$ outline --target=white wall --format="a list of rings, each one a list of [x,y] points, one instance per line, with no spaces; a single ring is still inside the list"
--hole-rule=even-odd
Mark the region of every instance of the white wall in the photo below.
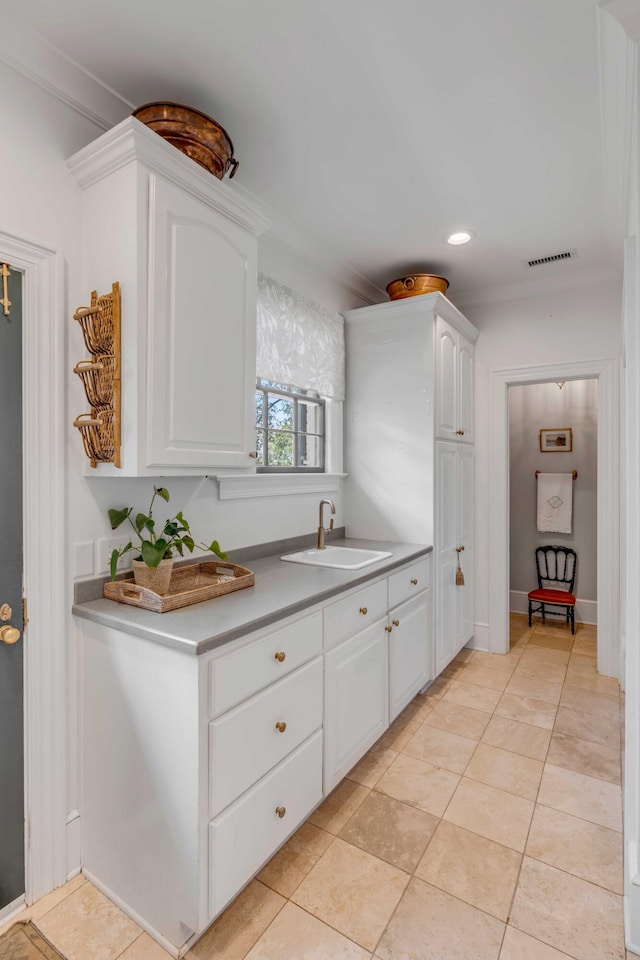
[[[70,318],[76,306],[87,303],[90,290],[81,289],[80,190],[66,168],[65,159],[101,134],[102,128],[0,61],[0,127],[5,133],[4,149],[0,153],[0,175],[2,179],[2,228],[7,232],[52,246],[62,253],[65,263],[66,361],[68,392],[66,463],[67,467],[66,542],[59,547],[67,565],[68,638],[68,749],[67,780],[68,810],[71,814],[80,806],[76,760],[77,743],[75,673],[76,653],[71,608],[76,556],[74,544],[92,544],[111,533],[107,517],[108,507],[132,504],[143,509],[148,503],[152,480],[84,477],[85,457],[72,420],[86,405],[81,385],[72,372],[73,364],[86,354],[79,330]],[[225,550],[315,532],[319,494],[219,502],[214,481],[190,477],[167,480],[173,510],[183,509],[198,535],[207,540],[217,537]],[[259,269],[337,312],[365,304],[366,300],[329,276],[285,243],[270,235],[261,239],[259,247]],[[79,835],[76,823],[69,831],[68,871],[79,867]],[[336,503],[336,527],[343,523],[341,494],[330,494]]]
[[[556,543],[575,549],[578,557],[576,592],[580,599],[596,602],[597,593],[597,380],[567,381],[561,390],[555,382],[513,386],[509,388],[510,527],[510,590],[528,593],[536,584],[535,549],[538,545]],[[577,469],[578,477],[573,486],[572,532],[568,534],[538,532],[536,521],[537,492],[536,469],[546,473],[567,473]],[[539,429],[570,426],[572,433],[572,452],[541,452],[539,446]]]
[[[489,440],[491,371],[509,368],[615,357],[620,354],[620,339],[621,283],[608,283],[567,291],[557,291],[541,297],[464,307],[464,314],[481,331],[476,346],[475,398],[476,460],[476,612],[476,624],[489,624],[489,546],[492,533],[489,524],[490,445]]]

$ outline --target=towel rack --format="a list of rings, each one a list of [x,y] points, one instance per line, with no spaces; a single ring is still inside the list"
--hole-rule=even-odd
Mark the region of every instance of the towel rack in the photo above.
[[[578,471],[574,470],[571,472],[572,478],[575,482],[578,476]],[[535,474],[536,480],[538,477],[542,472],[543,471],[537,470],[536,469]]]

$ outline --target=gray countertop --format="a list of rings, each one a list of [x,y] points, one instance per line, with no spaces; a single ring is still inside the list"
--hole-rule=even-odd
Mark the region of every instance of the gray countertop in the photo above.
[[[71,610],[76,617],[93,621],[192,654],[202,654],[241,636],[266,626],[388,573],[400,566],[430,553],[433,547],[425,545],[349,539],[331,541],[332,545],[391,551],[390,557],[356,571],[349,571],[282,562],[277,555],[244,562],[255,574],[255,586],[163,614],[104,599],[75,604]]]

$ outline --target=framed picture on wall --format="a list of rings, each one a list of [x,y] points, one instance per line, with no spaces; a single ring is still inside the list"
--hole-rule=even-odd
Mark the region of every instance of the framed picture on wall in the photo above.
[[[540,429],[540,452],[570,452],[572,449],[572,432],[571,428],[556,428],[552,429]]]

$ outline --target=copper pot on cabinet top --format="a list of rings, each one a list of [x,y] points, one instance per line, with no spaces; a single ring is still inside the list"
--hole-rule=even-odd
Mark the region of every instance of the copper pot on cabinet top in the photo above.
[[[239,163],[233,156],[233,145],[229,136],[222,126],[202,112],[184,105],[170,102],[150,102],[134,110],[132,115],[220,180],[228,173],[229,180],[235,175]]]
[[[436,292],[445,293],[449,285],[449,281],[445,278],[440,276],[427,274],[414,274],[397,279],[389,283],[386,288],[387,293],[391,300],[393,300]]]

